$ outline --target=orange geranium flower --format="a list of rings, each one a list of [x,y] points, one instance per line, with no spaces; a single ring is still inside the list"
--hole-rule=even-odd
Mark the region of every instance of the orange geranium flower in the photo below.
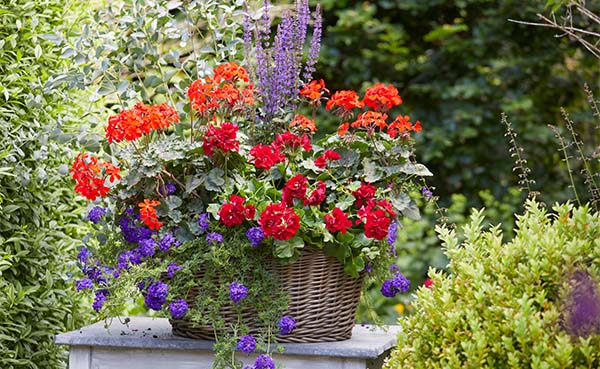
[[[314,120],[312,120],[302,115],[297,114],[299,115],[295,115],[294,119],[290,122],[290,128],[296,128],[298,131],[308,133],[314,133],[317,131],[316,126]]]
[[[350,124],[348,123],[343,123],[338,127],[337,134],[340,136],[344,136],[347,132],[349,128]]]
[[[376,83],[373,87],[366,89],[365,96],[362,101],[364,103],[368,106],[375,110],[382,111],[386,111],[390,109],[394,106],[402,104],[402,100],[398,93],[398,90],[390,84],[387,86],[381,83]]]
[[[377,127],[382,130],[387,127],[386,119],[388,118],[387,114],[379,112],[371,111],[366,111],[368,112],[361,113],[358,117],[356,121],[351,124],[352,127],[359,128],[363,127],[367,129]]]
[[[162,227],[163,223],[158,221],[155,207],[161,204],[159,201],[146,199],[144,201],[138,204],[140,211],[140,218],[149,229],[154,230],[158,230]]]
[[[309,83],[304,85],[300,92],[300,96],[302,96],[314,103],[319,103],[322,96],[324,92],[328,92],[329,91],[325,88],[325,84],[322,78],[320,81],[314,80]]]
[[[164,129],[169,127],[171,123],[179,123],[179,117],[175,109],[167,104],[153,105],[146,105],[138,101],[132,109],[122,111],[117,115],[109,117],[108,124],[105,129],[105,134],[108,142],[120,142],[124,140],[132,141],[138,139],[144,134],[148,134],[153,130]]]
[[[70,171],[75,182],[76,180],[75,191],[88,199],[93,201],[98,197],[102,197],[106,195],[110,189],[106,184],[107,178],[110,183],[120,179],[120,169],[108,162],[99,162],[97,157],[86,153],[80,153],[74,161]]]
[[[360,101],[356,92],[351,90],[342,90],[334,93],[326,105],[326,109],[330,110],[335,107],[339,108],[343,112],[348,112],[355,108],[361,108],[365,105]]]
[[[227,81],[234,82],[238,81],[249,82],[249,77],[247,72],[245,69],[234,62],[229,62],[216,66],[213,70],[213,78],[216,83],[219,83],[223,81]]]
[[[410,118],[407,114],[406,116],[398,115],[396,118],[388,127],[387,133],[388,133],[390,137],[394,138],[400,133],[412,131],[421,132],[422,129],[420,121],[417,121],[414,125],[410,122]]]

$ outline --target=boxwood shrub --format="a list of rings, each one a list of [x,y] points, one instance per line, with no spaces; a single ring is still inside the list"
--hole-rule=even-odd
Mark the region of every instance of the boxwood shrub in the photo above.
[[[44,89],[45,81],[62,67],[66,59],[61,57],[60,38],[55,35],[71,5],[76,6],[77,2],[57,0],[4,0],[0,12],[0,368],[56,368],[66,366],[64,351],[53,344],[54,335],[81,324],[82,317],[69,275],[75,256],[75,240],[81,233],[83,208],[75,203],[68,173],[69,148],[52,140],[52,135],[60,125],[69,126],[68,116],[77,112],[68,112],[67,105],[76,106],[76,101],[65,100],[64,95]]]
[[[551,213],[535,202],[528,202],[524,215],[517,217],[515,236],[510,242],[503,242],[499,225],[484,232],[482,211],[474,211],[469,224],[463,227],[461,233],[438,227],[439,234],[450,262],[447,273],[430,270],[433,286],[420,288],[416,297],[414,314],[400,321],[403,331],[399,336],[398,345],[386,363],[385,368],[596,368],[600,365],[600,309],[598,281],[600,277],[600,215],[584,207],[576,208],[568,204],[555,206]]]

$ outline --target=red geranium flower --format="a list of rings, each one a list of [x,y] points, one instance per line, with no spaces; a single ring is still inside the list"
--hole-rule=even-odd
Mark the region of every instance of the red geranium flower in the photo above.
[[[311,192],[307,199],[304,200],[304,205],[307,206],[317,206],[321,204],[324,200],[325,198],[326,186],[325,182],[321,181],[317,181],[317,188]]]
[[[366,215],[365,230],[365,236],[379,240],[381,240],[387,236],[390,222],[390,220],[386,213],[383,209],[377,209],[371,211]]]
[[[158,230],[162,227],[163,223],[158,221],[155,207],[161,203],[159,201],[146,199],[145,198],[144,202],[139,203],[138,205],[140,209],[140,217],[142,221],[149,229],[154,230]]]
[[[306,151],[312,151],[312,146],[309,139],[305,134],[302,138],[293,133],[288,131],[281,134],[277,134],[275,139],[272,143],[273,148],[280,150],[287,148],[294,150],[301,146]]]
[[[287,240],[293,237],[300,228],[300,217],[295,213],[294,209],[286,207],[285,203],[279,203],[275,204],[269,204],[266,209],[262,212],[258,221],[266,237],[272,237],[276,240]]]
[[[368,203],[375,197],[376,189],[377,188],[370,184],[361,183],[361,185],[358,190],[357,190],[352,193],[355,198],[355,205],[359,208]]]
[[[282,200],[289,206],[293,206],[293,199],[298,199],[304,201],[306,195],[308,179],[300,174],[298,174],[288,180],[284,187],[282,191]]]
[[[432,287],[434,283],[432,279],[428,278],[424,281],[424,285],[426,288],[430,288]]]
[[[204,153],[209,156],[213,155],[215,147],[218,148],[224,152],[231,151],[238,151],[240,142],[235,138],[238,130],[238,126],[228,122],[220,124],[220,128],[213,125],[209,125],[207,133],[203,136],[203,145]]]
[[[252,219],[255,214],[255,207],[251,205],[244,206],[245,199],[238,195],[232,194],[229,199],[229,202],[222,205],[221,209],[219,211],[220,222],[229,227],[238,226],[242,224],[245,219]]]
[[[331,214],[325,214],[324,218],[326,225],[326,229],[333,233],[339,230],[342,234],[346,234],[348,228],[352,227],[352,221],[348,220],[348,215],[339,208],[335,207]]]
[[[278,148],[261,144],[259,144],[250,149],[250,154],[253,158],[249,161],[252,163],[258,168],[263,168],[269,170],[273,166],[285,160],[285,155],[282,154]]]
[[[326,150],[321,156],[317,158],[314,162],[317,167],[322,168],[322,169],[326,167],[328,161],[338,160],[341,159],[341,155],[338,153],[332,150]]]

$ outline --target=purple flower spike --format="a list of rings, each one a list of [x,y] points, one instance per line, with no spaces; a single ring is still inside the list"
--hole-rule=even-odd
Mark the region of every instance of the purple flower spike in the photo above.
[[[396,252],[395,249],[394,244],[397,238],[398,227],[398,223],[395,220],[390,223],[388,231],[388,235],[387,242],[389,244],[390,248],[390,253],[394,256],[396,256]]]
[[[291,317],[287,316],[283,316],[279,321],[278,324],[280,329],[279,333],[283,335],[292,333],[293,331],[296,327],[296,321]]]
[[[257,357],[257,358],[254,365],[256,369],[275,369],[275,365],[274,362],[270,356],[266,354],[262,354]]]
[[[260,244],[265,238],[264,232],[263,231],[261,227],[252,227],[251,229],[250,227],[246,233],[246,236],[250,241],[252,247],[256,247],[260,245]]]
[[[169,304],[169,310],[171,314],[174,318],[179,319],[183,318],[185,316],[189,309],[188,305],[186,301],[182,299],[179,299]]]
[[[104,215],[106,215],[107,211],[105,208],[96,206],[92,208],[89,212],[87,217],[92,223],[97,224]]]
[[[91,279],[87,278],[85,278],[75,281],[77,293],[84,289],[92,289],[93,287],[93,283]]]
[[[232,282],[229,287],[230,297],[233,302],[237,304],[243,299],[247,296],[248,290],[244,285],[236,282]]]
[[[257,343],[255,338],[251,335],[246,335],[241,337],[237,344],[237,350],[244,353],[248,354],[248,355],[253,352],[256,348]]]

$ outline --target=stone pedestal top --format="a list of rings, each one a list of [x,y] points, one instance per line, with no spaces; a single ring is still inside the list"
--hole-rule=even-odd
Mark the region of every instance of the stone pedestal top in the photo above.
[[[74,347],[79,346],[127,349],[191,350],[212,351],[213,341],[208,341],[184,338],[172,335],[171,326],[166,318],[132,317],[127,325],[123,324],[124,318],[119,319],[114,318],[107,329],[103,321],[69,332],[57,335],[55,339],[55,343]],[[398,326],[379,327],[364,325],[356,325],[353,330],[352,338],[344,341],[317,343],[283,343],[285,355],[292,355],[336,357],[363,359],[376,359],[396,344],[396,337],[400,330]]]

